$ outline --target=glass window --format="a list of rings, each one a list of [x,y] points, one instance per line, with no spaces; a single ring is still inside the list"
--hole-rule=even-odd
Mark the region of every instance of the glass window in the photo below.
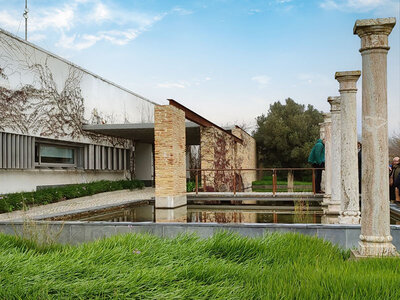
[[[74,164],[75,162],[74,155],[75,149],[66,147],[59,146],[45,145],[40,145],[40,162],[42,163],[61,164]]]

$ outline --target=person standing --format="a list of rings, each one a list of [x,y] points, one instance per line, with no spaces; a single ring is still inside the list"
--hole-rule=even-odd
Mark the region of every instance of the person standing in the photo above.
[[[308,158],[308,162],[312,164],[313,168],[324,168],[325,164],[325,149],[324,142],[322,139],[318,139],[316,143],[312,149]],[[316,192],[318,193],[322,193],[321,186],[322,173],[322,169],[317,169],[315,172],[315,183],[314,181]]]
[[[389,176],[390,192],[390,200],[396,200],[395,186],[395,182],[398,177],[400,173],[400,158],[398,157],[394,157],[393,160],[392,164],[390,168]]]

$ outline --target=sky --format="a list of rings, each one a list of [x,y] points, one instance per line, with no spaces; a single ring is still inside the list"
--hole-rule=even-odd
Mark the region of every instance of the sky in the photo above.
[[[160,104],[167,104],[166,99],[172,98],[218,125],[226,126],[234,123],[254,128],[256,117],[267,113],[270,105],[277,101],[283,102],[289,97],[302,104],[311,104],[320,111],[328,112],[330,108],[326,97],[339,95],[338,82],[333,78],[336,71],[361,70],[360,38],[352,33],[355,20],[383,17],[395,17],[400,22],[400,0],[184,0],[178,1],[158,0],[28,0],[28,40],[97,74]],[[400,133],[400,24],[397,24],[389,37],[390,50],[388,56],[388,100],[389,134]],[[24,38],[24,24],[22,15],[25,4],[25,0],[0,0],[0,27]],[[357,103],[358,109],[358,132],[361,132],[361,77],[358,83]]]

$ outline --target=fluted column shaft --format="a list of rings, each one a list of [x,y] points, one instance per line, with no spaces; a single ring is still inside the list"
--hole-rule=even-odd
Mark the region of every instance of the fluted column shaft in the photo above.
[[[336,72],[335,79],[338,80],[340,86],[339,90],[341,99],[341,210],[339,218],[339,223],[344,224],[360,224],[359,196],[358,185],[358,164],[357,141],[357,123],[356,100],[356,91],[357,93],[356,83],[362,73],[359,71],[351,71],[347,72]]]
[[[390,225],[389,191],[388,172],[388,135],[387,102],[387,54],[389,49],[388,42],[388,37],[395,24],[395,18],[357,20],[354,27],[354,31],[361,39],[362,71],[362,140],[363,144],[362,157],[362,210],[361,231],[358,254],[362,256],[387,256],[396,255],[395,248],[391,242]]]
[[[341,171],[341,117],[340,113],[341,107],[341,101],[340,97],[328,97],[328,101],[331,106],[331,163],[332,161],[331,170],[331,203],[336,203],[340,208],[341,194],[341,181],[340,177]]]
[[[324,202],[330,202],[331,196],[331,192],[332,164],[331,149],[332,145],[331,138],[332,140],[331,133],[331,115],[330,113],[326,113],[325,115],[324,113],[324,123],[325,147],[325,187]]]

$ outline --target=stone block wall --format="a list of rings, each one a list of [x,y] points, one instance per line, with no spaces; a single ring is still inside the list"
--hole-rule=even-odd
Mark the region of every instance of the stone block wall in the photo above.
[[[154,138],[155,144],[155,177],[156,187],[155,191],[156,201],[156,207],[175,207],[186,204],[186,165],[185,152],[186,148],[185,123],[185,115],[183,111],[172,106],[167,105],[163,106],[156,106],[154,114],[155,118]]]
[[[237,157],[236,158],[236,162],[237,168],[248,169],[252,169],[257,168],[256,143],[255,139],[246,132],[238,127],[232,128],[232,134],[242,139],[244,144],[238,144],[236,153]],[[241,174],[243,185],[244,191],[251,190],[252,182],[257,180],[256,175],[256,171],[242,171]]]
[[[221,169],[256,168],[256,147],[255,140],[243,130],[238,127],[232,128],[232,134],[243,140],[242,144],[235,141],[233,137],[225,132],[215,127],[201,127],[200,136],[201,134],[201,169]],[[208,172],[206,171],[202,173],[201,182],[204,187],[204,177],[205,179],[206,191],[233,191],[234,179],[235,175],[236,191],[242,191],[251,189],[251,185],[252,181],[256,180],[256,172],[252,171],[232,172],[228,171],[222,172]]]

